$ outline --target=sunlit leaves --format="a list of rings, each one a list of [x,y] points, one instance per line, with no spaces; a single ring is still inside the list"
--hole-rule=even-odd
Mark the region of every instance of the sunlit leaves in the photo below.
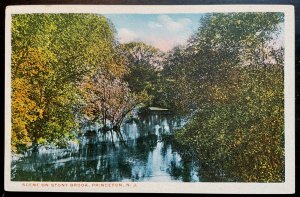
[[[102,16],[93,14],[21,14],[12,16],[12,120],[13,124],[12,133],[12,144],[14,151],[18,151],[21,146],[42,143],[52,143],[60,145],[65,145],[67,138],[61,136],[73,136],[68,134],[73,131],[78,127],[78,121],[76,117],[82,104],[79,94],[79,89],[78,87],[84,76],[90,74],[96,69],[104,68],[108,65],[106,63],[115,57],[115,35],[114,30],[110,23]],[[109,71],[117,75],[118,67],[110,70]],[[116,62],[121,61],[116,58]]]

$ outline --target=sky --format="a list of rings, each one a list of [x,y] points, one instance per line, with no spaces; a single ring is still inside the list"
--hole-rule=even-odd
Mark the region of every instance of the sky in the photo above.
[[[115,26],[117,33],[118,38],[121,43],[125,43],[133,41],[141,41],[147,44],[149,44],[165,52],[173,48],[174,46],[184,44],[187,40],[198,28],[200,19],[204,14],[105,14],[104,16],[111,20]]]

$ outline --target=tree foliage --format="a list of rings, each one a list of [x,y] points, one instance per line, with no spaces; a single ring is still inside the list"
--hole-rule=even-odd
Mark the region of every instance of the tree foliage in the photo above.
[[[154,47],[141,42],[129,42],[131,43],[122,44],[121,49],[123,53],[127,60],[127,64],[129,72],[125,75],[124,80],[128,82],[130,89],[137,94],[139,94],[146,99],[145,103],[154,102],[153,99],[157,98],[157,94],[160,83],[159,77],[162,67],[163,52],[158,49]]]
[[[229,177],[234,181],[252,181],[271,182],[284,181],[284,134],[283,107],[283,47],[276,47],[280,44],[276,42],[276,34],[280,33],[280,24],[283,20],[283,15],[279,13],[231,13],[227,14],[214,14],[205,16],[202,20],[198,30],[185,47],[175,49],[170,53],[163,71],[166,83],[166,96],[167,100],[175,99],[170,103],[179,113],[190,114],[191,118],[188,123],[176,136],[178,141],[192,147],[196,156],[203,167],[214,173],[217,177]]]
[[[66,143],[65,139],[72,136],[72,130],[76,129],[78,125],[75,115],[81,105],[78,86],[81,82],[83,77],[93,72],[93,70],[103,68],[110,71],[116,69],[105,63],[111,60],[115,46],[115,39],[114,30],[112,26],[104,17],[96,15],[84,14],[23,14],[21,15],[14,15],[12,19],[12,120],[13,124],[12,131],[12,146],[14,151],[35,144],[47,142],[62,145]]]
[[[108,75],[104,75],[99,73],[95,73],[94,75],[86,77],[82,85],[82,89],[85,101],[84,112],[87,118],[94,122],[98,121],[103,124],[102,129],[106,130],[108,129],[112,129],[116,131],[119,131],[121,124],[126,116],[138,103],[138,99],[136,95],[132,93],[130,89],[128,88],[128,84],[119,78],[113,77],[110,78]]]

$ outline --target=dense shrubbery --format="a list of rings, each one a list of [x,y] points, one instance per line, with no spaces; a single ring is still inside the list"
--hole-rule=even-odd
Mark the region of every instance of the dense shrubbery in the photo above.
[[[282,14],[272,13],[261,14],[247,13],[239,14],[215,14],[204,18],[198,31],[185,48],[178,48],[170,55],[168,67],[164,69],[166,81],[167,98],[173,99],[171,104],[182,114],[192,114],[192,118],[184,128],[176,134],[176,139],[183,144],[192,146],[199,161],[203,167],[203,171],[213,171],[216,177],[222,178],[224,176],[234,181],[254,181],[271,182],[284,181],[284,113],[283,76],[283,47],[278,47],[279,43],[271,44],[276,38],[276,33],[282,20]]]

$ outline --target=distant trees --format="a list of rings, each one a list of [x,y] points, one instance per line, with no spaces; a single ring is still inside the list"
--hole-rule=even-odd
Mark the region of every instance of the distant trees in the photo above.
[[[190,120],[184,128],[176,134],[176,140],[192,148],[202,166],[212,172],[218,177],[229,177],[234,181],[252,181],[273,182],[284,181],[284,153],[283,72],[283,55],[284,49],[276,38],[280,31],[280,26],[283,21],[283,15],[279,13],[236,13],[220,14],[219,13],[207,15],[202,19],[198,30],[185,47],[173,49],[169,54],[163,70],[166,97],[177,113],[192,115]]]
[[[153,103],[153,101],[157,96],[158,89],[160,85],[159,79],[162,68],[162,60],[164,57],[164,53],[158,49],[152,46],[146,44],[142,42],[129,42],[131,43],[122,44],[121,49],[123,53],[127,60],[126,64],[128,67],[128,74],[125,75],[124,80],[128,82],[130,89],[137,94],[141,94],[145,99],[144,103]]]

